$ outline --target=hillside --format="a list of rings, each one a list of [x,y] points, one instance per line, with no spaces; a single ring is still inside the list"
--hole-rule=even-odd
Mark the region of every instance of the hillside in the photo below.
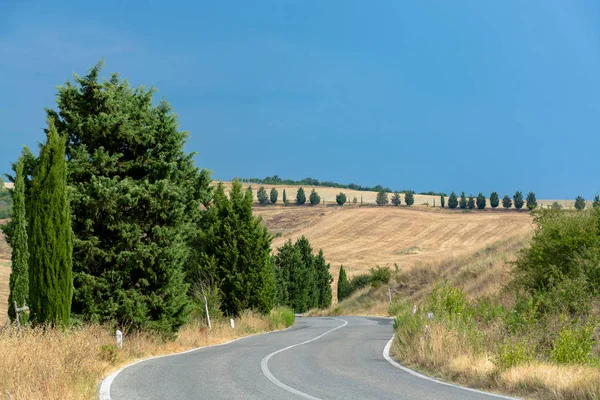
[[[7,318],[7,305],[9,292],[8,287],[10,272],[10,249],[4,238],[4,236],[0,230],[0,326],[2,326]],[[4,224],[6,220],[0,220],[0,224]]]

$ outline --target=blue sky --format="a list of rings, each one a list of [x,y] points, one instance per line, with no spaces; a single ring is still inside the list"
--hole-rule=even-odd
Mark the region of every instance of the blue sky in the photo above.
[[[118,72],[136,85],[155,86],[180,116],[181,128],[192,133],[186,149],[198,152],[197,164],[214,171],[214,178],[278,176],[298,179],[306,177],[367,185],[381,184],[397,189],[512,193],[516,190],[537,192],[538,198],[590,198],[600,190],[598,154],[600,147],[600,2],[594,0],[482,1],[304,1],[160,1],[107,0],[102,2],[3,0],[0,15],[0,172],[7,172],[23,145],[34,147],[43,139],[44,107],[54,107],[56,88],[76,73],[83,74],[104,56],[107,72]]]

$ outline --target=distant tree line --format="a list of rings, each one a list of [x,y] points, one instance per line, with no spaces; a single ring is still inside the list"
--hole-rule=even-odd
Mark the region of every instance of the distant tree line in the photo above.
[[[348,184],[341,184],[336,182],[326,181],[322,181],[312,178],[305,178],[301,180],[282,179],[275,175],[271,177],[259,178],[239,178],[240,181],[246,183],[253,183],[267,185],[307,186],[324,187],[329,187],[361,191],[367,191],[378,192],[383,191],[387,193],[392,193],[393,191],[388,187],[384,187],[380,185],[370,186],[363,186],[352,183]],[[428,195],[439,196],[446,193],[429,191],[427,192],[423,192],[417,193],[423,195]],[[399,193],[405,193],[410,192],[410,190],[400,190]]]

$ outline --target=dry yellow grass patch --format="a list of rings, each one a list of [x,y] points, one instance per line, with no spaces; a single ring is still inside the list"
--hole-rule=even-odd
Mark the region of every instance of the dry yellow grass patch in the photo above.
[[[25,329],[20,339],[13,328],[0,331],[0,398],[17,399],[90,399],[96,396],[99,379],[119,367],[137,359],[156,355],[173,353],[203,346],[220,343],[242,336],[283,328],[274,324],[270,319],[247,311],[236,322],[236,329],[231,329],[226,321],[215,322],[212,331],[199,324],[191,324],[183,327],[175,341],[167,342],[143,333],[124,336],[124,348],[118,351],[114,346],[114,337],[112,332],[100,326],[91,326],[63,331],[59,330]]]
[[[528,393],[535,392],[537,398],[544,399],[554,399],[567,400],[584,399],[595,400],[600,399],[600,369],[587,366],[573,365],[557,365],[538,363],[516,366],[502,373],[499,378],[501,387],[515,393]]]

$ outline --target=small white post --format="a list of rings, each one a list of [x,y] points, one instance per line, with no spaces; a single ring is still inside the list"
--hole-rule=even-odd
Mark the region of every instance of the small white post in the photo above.
[[[234,319],[230,319],[230,325],[233,330],[235,328],[235,324]]]
[[[117,330],[116,333],[116,343],[119,348],[122,348],[123,346],[123,333],[119,330]]]
[[[391,289],[392,288],[388,287],[388,292],[389,302],[391,305],[392,301],[392,296]]]
[[[416,303],[413,308],[413,313],[412,311],[413,315],[415,315],[417,311],[417,308]]]
[[[209,312],[207,298],[205,294],[204,289],[202,283],[201,284],[201,289],[204,300],[205,305],[205,309],[209,330],[213,329],[212,328]]]

